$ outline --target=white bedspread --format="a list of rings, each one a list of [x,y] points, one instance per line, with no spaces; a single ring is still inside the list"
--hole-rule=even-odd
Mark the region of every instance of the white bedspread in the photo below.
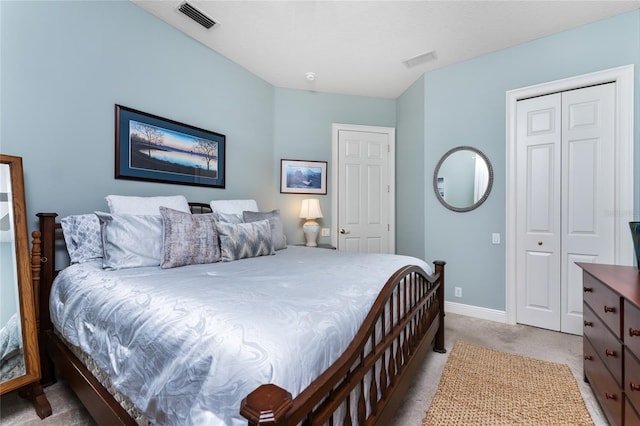
[[[91,262],[70,266],[61,272],[53,285],[50,302],[51,316],[56,329],[71,343],[92,356],[102,370],[110,374],[114,387],[132,401],[154,423],[180,425],[245,425],[246,421],[239,414],[240,400],[262,383],[274,383],[291,392],[294,397],[337,359],[352,340],[381,288],[394,271],[405,265],[415,264],[432,273],[429,265],[414,257],[351,253],[322,249],[290,246],[274,255],[225,263],[190,266],[165,270],[155,267],[103,271],[99,262]]]

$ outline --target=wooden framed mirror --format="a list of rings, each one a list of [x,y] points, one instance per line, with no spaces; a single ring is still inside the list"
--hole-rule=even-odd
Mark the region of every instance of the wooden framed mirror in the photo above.
[[[41,378],[37,331],[35,303],[32,282],[30,250],[26,214],[25,196],[22,163],[21,157],[0,154],[0,344],[0,395],[16,390],[22,390],[21,395],[32,400],[39,416],[43,418],[51,414],[51,408],[39,382]]]
[[[439,161],[435,169],[433,179],[433,188],[438,201],[447,209],[458,212],[467,212],[478,208],[489,196],[493,183],[493,169],[491,163],[485,154],[473,147],[467,146],[458,146],[445,153]]]

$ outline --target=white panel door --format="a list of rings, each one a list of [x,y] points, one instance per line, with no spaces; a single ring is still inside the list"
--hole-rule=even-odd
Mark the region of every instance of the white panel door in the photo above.
[[[615,85],[611,83],[563,93],[562,150],[563,165],[562,170],[562,191],[563,195],[562,214],[562,229],[561,272],[562,282],[567,284],[561,287],[561,331],[576,334],[582,334],[582,271],[574,262],[615,263],[615,232],[614,197],[615,191],[614,167],[615,137],[614,125],[615,97]]]
[[[554,330],[560,330],[560,278],[561,194],[560,190],[561,176],[561,94],[555,94],[518,102],[517,113],[517,189],[518,193],[517,212],[517,309],[516,322]]]
[[[516,279],[517,305],[516,322],[574,334],[582,334],[582,274],[575,262],[613,263],[615,250],[615,181],[614,177],[615,115],[615,84],[611,83],[519,101],[517,107],[517,207],[516,222],[517,230]]]
[[[342,250],[375,253],[393,253],[393,247],[390,236],[390,225],[392,203],[389,170],[390,136],[388,132],[357,131],[340,129],[338,133],[338,239],[338,249]]]

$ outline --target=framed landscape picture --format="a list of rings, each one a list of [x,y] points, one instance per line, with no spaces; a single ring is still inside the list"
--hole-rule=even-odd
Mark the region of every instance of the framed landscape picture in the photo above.
[[[115,104],[115,178],[212,187],[225,188],[225,135],[206,130]]]
[[[290,160],[281,159],[281,193],[316,194],[327,194],[327,161],[312,161]]]

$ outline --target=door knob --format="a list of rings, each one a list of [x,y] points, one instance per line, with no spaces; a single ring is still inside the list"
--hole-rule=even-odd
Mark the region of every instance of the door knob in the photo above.
[[[347,234],[350,232],[346,230],[347,229],[341,228],[339,232],[342,234]]]

